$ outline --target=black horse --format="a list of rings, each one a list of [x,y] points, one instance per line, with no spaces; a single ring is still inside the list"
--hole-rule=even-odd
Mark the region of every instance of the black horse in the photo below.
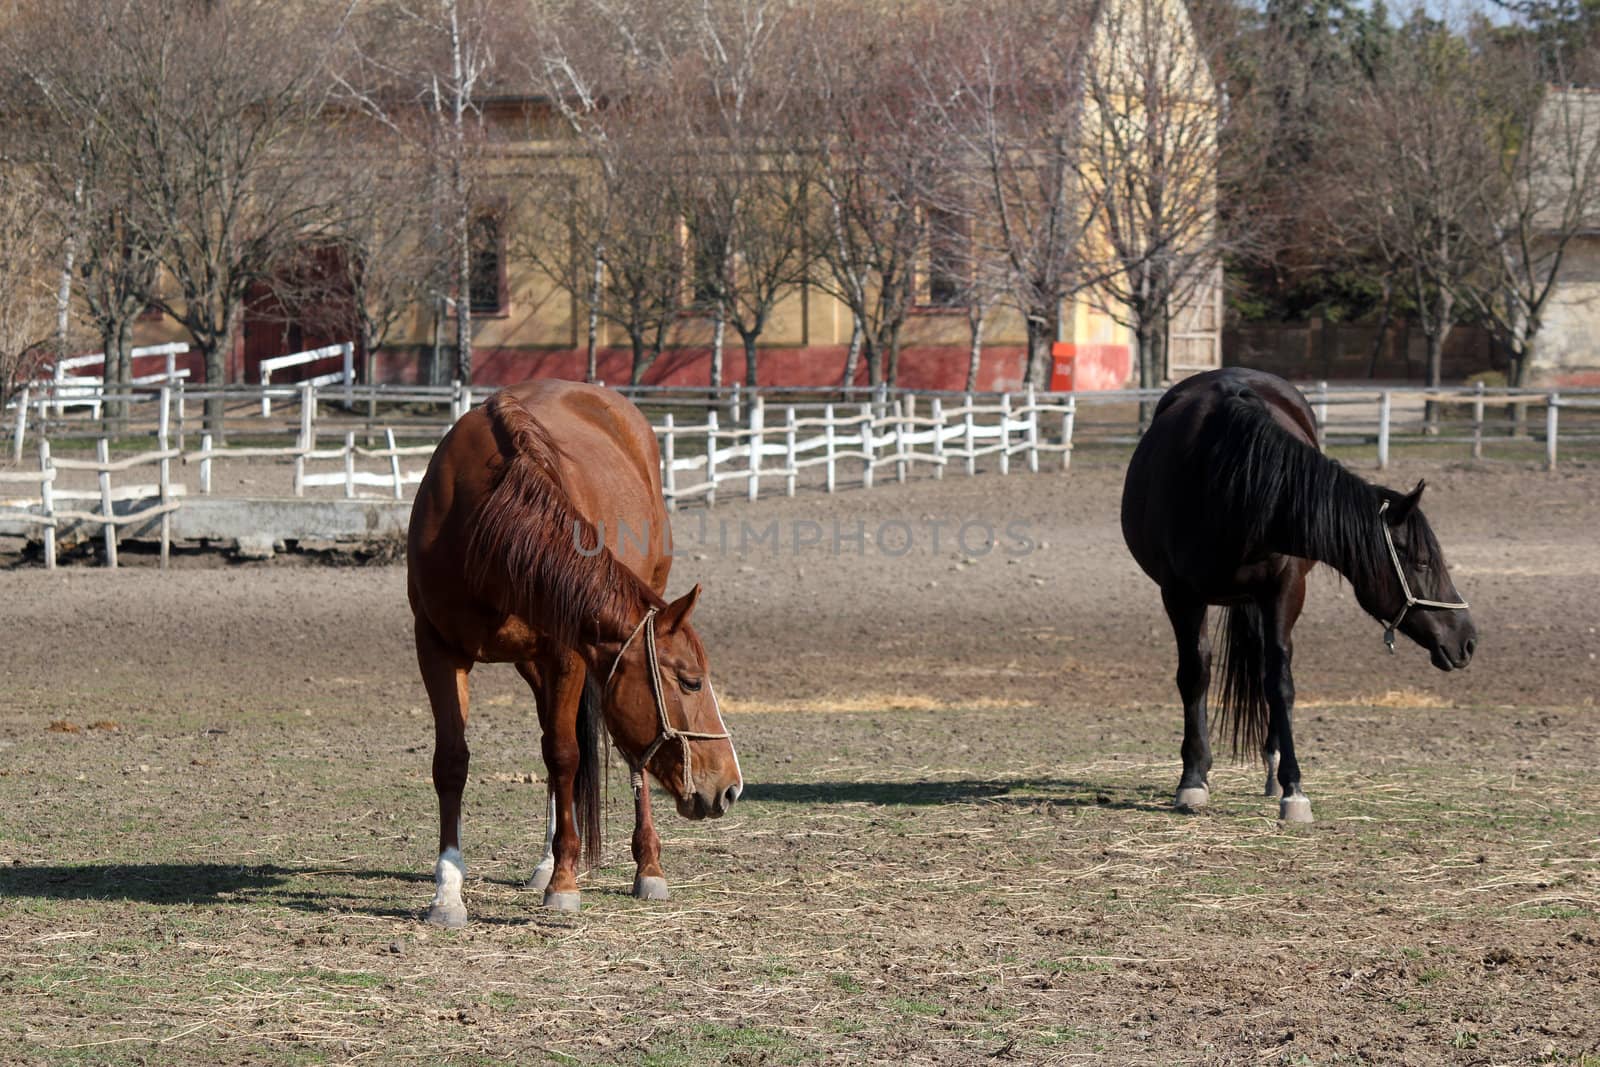
[[[1446,671],[1467,666],[1476,645],[1475,625],[1453,584],[1437,541],[1419,506],[1423,483],[1406,495],[1370,484],[1318,452],[1313,412],[1297,388],[1272,375],[1244,369],[1226,369],[1197,375],[1174,386],[1162,399],[1126,473],[1121,517],[1125,541],[1140,566],[1157,582],[1179,646],[1177,683],[1184,705],[1183,769],[1175,806],[1192,811],[1207,804],[1210,760],[1206,704],[1213,652],[1206,624],[1209,605],[1225,606],[1217,700],[1219,725],[1230,725],[1234,754],[1259,749],[1267,766],[1267,796],[1281,796],[1280,818],[1311,822],[1310,801],[1303,795],[1292,735],[1291,632],[1304,606],[1306,576],[1317,561],[1331,565],[1349,581],[1360,605],[1383,624],[1391,653],[1396,629],[1430,652],[1434,666]]]

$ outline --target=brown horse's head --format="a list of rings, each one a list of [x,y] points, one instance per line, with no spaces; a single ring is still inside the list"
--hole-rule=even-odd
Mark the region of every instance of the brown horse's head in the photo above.
[[[621,646],[605,699],[604,716],[614,742],[634,766],[642,764],[674,796],[679,814],[690,819],[722,817],[744,789],[738,759],[721,714],[709,672],[706,653],[689,619],[700,593],[699,585],[643,622],[633,638]]]

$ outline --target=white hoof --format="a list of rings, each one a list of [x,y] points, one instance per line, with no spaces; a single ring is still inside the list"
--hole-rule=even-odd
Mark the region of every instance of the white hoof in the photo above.
[[[1279,819],[1284,822],[1308,824],[1314,822],[1309,799],[1303,795],[1295,795],[1281,798]]]
[[[646,900],[666,901],[671,899],[669,889],[666,881],[663,877],[653,876],[636,876],[633,884],[632,895],[636,898]]]
[[[468,914],[463,904],[459,903],[447,904],[435,903],[430,906],[426,916],[426,921],[430,924],[446,928],[455,929],[463,928],[468,925]]]
[[[553,876],[554,864],[546,865],[542,864],[535,869],[530,879],[525,884],[525,888],[543,891],[547,888]]]
[[[579,891],[571,891],[561,892],[546,890],[543,901],[545,907],[553,910],[567,912],[579,912],[581,905],[581,895]]]
[[[1174,807],[1179,811],[1189,813],[1196,813],[1206,808],[1209,803],[1209,790],[1205,787],[1188,787],[1178,789],[1174,803]]]
[[[1278,798],[1282,797],[1282,788],[1276,777],[1275,772],[1269,772],[1266,779],[1264,787],[1264,796],[1272,798]]]

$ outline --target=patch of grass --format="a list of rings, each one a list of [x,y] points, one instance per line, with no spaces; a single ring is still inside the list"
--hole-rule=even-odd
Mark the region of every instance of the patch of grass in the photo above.
[[[886,1002],[888,1007],[901,1015],[912,1016],[935,1016],[944,1014],[945,1008],[939,1004],[926,1000],[917,998],[895,997]]]
[[[851,975],[840,971],[830,975],[829,981],[833,987],[842,991],[853,994],[860,994],[863,990],[863,986]]]

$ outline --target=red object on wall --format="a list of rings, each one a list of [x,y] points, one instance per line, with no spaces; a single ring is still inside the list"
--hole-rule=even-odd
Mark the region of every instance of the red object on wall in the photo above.
[[[1077,344],[1070,342],[1057,342],[1052,347],[1053,364],[1050,389],[1054,391],[1092,391],[1121,389],[1126,386],[1131,374],[1131,355],[1128,345],[1106,344]]]
[[[1052,372],[1049,389],[1054,392],[1069,392],[1075,389],[1074,377],[1076,346],[1070,342],[1055,342],[1052,347]]]

